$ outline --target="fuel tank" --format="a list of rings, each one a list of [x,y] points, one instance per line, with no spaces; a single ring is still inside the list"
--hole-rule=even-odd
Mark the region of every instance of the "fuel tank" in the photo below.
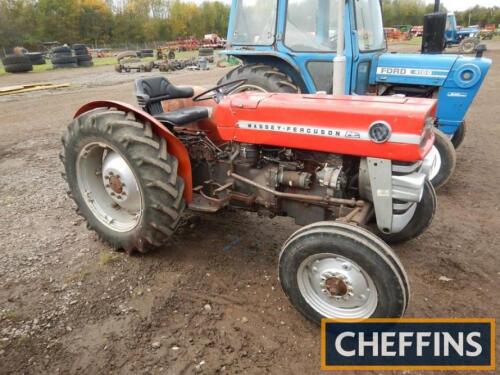
[[[210,121],[213,125],[211,134],[221,141],[232,141],[351,155],[362,157],[372,157],[411,162],[422,160],[431,148],[434,140],[433,127],[437,101],[430,99],[389,97],[349,96],[337,96],[318,94],[311,95],[274,93],[243,92],[225,97],[214,107]]]

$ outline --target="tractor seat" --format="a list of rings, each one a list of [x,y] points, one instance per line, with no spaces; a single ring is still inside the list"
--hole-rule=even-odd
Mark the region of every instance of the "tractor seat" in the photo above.
[[[193,106],[195,107],[188,107],[173,111],[169,112],[164,112],[154,115],[153,116],[162,123],[166,123],[176,125],[184,125],[200,120],[204,119],[209,117],[209,113],[208,108],[204,107]]]
[[[143,78],[135,80],[135,93],[139,105],[147,112],[163,123],[170,125],[183,125],[203,119],[209,116],[208,108],[204,107],[188,107],[170,112],[164,112],[161,102],[165,100],[184,98],[191,98],[194,94],[193,88],[189,87],[179,87],[172,84],[169,80],[162,76],[156,76],[154,77]]]

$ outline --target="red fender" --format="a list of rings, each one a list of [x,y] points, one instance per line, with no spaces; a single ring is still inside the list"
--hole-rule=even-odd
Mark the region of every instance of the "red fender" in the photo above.
[[[115,101],[102,100],[90,102],[81,107],[75,114],[74,119],[84,113],[96,108],[109,107],[116,108],[125,112],[134,112],[137,118],[151,123],[153,130],[156,134],[165,138],[167,142],[168,151],[178,159],[178,173],[184,180],[185,186],[183,196],[186,202],[189,203],[192,201],[192,173],[189,155],[188,152],[183,143],[162,124],[152,116],[146,112],[126,103]]]

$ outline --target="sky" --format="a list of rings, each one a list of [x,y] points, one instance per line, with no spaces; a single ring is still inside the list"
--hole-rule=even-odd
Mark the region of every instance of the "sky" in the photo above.
[[[466,0],[441,0],[441,2],[448,10],[453,11],[461,11],[473,6],[478,5],[488,7],[495,6],[500,6],[500,0],[478,0],[474,1]],[[194,2],[199,4],[205,1],[217,1],[215,0],[183,0],[189,2]],[[227,4],[231,4],[231,0],[217,0]],[[424,0],[428,3],[434,3],[434,0]]]
[[[448,10],[453,11],[460,11],[465,10],[476,5],[484,6],[485,7],[500,6],[500,0],[478,0],[474,1],[464,0],[441,0],[441,2]],[[427,3],[434,3],[434,0],[426,0]]]

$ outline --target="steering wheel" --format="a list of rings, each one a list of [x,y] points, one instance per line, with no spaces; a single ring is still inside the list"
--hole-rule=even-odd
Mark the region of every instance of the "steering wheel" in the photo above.
[[[221,84],[201,93],[193,98],[192,101],[197,102],[206,100],[213,99],[219,102],[222,97],[228,94],[232,91],[238,88],[247,82],[247,79],[241,79]],[[222,89],[227,88],[224,90]]]

